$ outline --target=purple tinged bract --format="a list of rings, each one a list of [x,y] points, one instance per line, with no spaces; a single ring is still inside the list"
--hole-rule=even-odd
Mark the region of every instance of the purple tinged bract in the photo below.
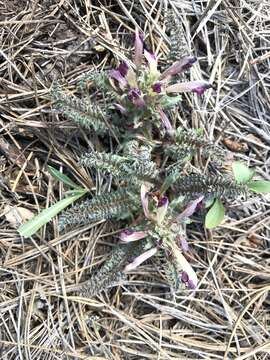
[[[125,269],[125,271],[129,271],[134,269],[136,268],[142,263],[154,255],[155,255],[159,248],[155,247],[148,250],[146,251],[134,259],[134,261],[126,266]]]
[[[117,69],[124,78],[126,76],[129,69],[129,67],[127,63],[125,62],[121,62]]]
[[[135,48],[134,61],[135,66],[136,64],[137,69],[141,66],[143,57],[143,33],[136,29],[135,36]]]
[[[148,63],[149,68],[149,72],[152,77],[157,78],[158,78],[157,61],[156,55],[153,53],[148,52],[150,51],[144,50],[144,55]]]
[[[190,82],[177,83],[172,85],[171,85],[166,88],[166,92],[169,93],[175,93],[190,92],[194,92],[200,95],[202,95],[204,92],[210,88],[212,88],[212,85],[204,81],[192,81]]]
[[[143,231],[134,231],[130,229],[125,229],[127,230],[122,231],[119,236],[121,241],[124,242],[131,242],[139,240],[144,238],[147,236],[147,232]]]
[[[141,108],[145,106],[145,102],[142,97],[141,94],[142,96],[141,90],[138,88],[133,88],[128,91],[128,97],[129,101],[133,103],[135,105]]]
[[[161,74],[160,79],[163,80],[175,75],[183,72],[192,67],[192,65],[198,60],[194,57],[185,57],[177,61],[173,64]]]
[[[162,109],[163,108],[159,107],[157,109],[159,112],[162,123],[165,128],[168,132],[169,133],[171,134],[173,132],[173,128],[169,120],[169,119],[165,113]]]
[[[189,217],[193,215],[193,214],[196,210],[198,205],[200,204],[204,197],[203,195],[198,198],[190,203],[188,205],[183,212],[178,215],[173,221],[174,222],[178,222],[183,221]]]
[[[119,84],[123,87],[125,87],[127,85],[127,81],[122,75],[119,70],[118,70],[112,69],[114,70],[111,70],[109,74],[111,78],[117,81],[118,81]]]

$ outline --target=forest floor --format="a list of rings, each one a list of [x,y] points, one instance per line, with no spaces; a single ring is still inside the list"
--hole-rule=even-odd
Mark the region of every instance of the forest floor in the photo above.
[[[91,273],[91,269],[103,263],[117,239],[112,233],[115,229],[115,224],[108,222],[71,229],[59,235],[56,218],[30,238],[21,238],[17,231],[19,224],[63,197],[64,187],[48,173],[48,164],[68,175],[83,187],[89,188],[93,186],[90,172],[78,165],[78,158],[96,138],[91,133],[84,131],[52,110],[50,92],[53,80],[60,80],[70,93],[74,92],[74,85],[82,73],[95,69],[112,69],[120,56],[129,57],[132,51],[134,30],[137,26],[144,32],[148,48],[157,51],[161,64],[165,64],[168,51],[165,17],[168,8],[174,9],[183,25],[190,53],[198,58],[195,75],[211,82],[215,89],[203,96],[189,96],[187,111],[176,114],[176,118],[187,127],[203,128],[210,139],[231,150],[236,158],[254,167],[261,178],[270,181],[270,4],[268,0],[201,0],[0,0],[0,260],[0,359],[46,359],[238,359],[270,359],[270,241],[270,213],[269,196],[254,196],[245,200],[235,200],[230,205],[224,223],[216,229],[200,231],[191,224],[188,235],[194,267],[199,277],[199,286],[195,293],[187,290],[179,292],[173,298],[161,274],[148,261],[130,274],[127,282],[90,299],[73,296],[68,290]]]

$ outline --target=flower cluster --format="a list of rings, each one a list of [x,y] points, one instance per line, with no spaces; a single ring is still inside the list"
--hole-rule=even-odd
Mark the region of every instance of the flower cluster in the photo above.
[[[184,211],[176,216],[173,215],[173,211],[169,206],[169,201],[167,197],[159,194],[150,192],[151,186],[144,183],[141,187],[141,201],[146,221],[142,226],[143,230],[133,229],[127,229],[120,233],[120,240],[125,243],[129,243],[143,239],[147,239],[146,251],[139,255],[130,263],[126,266],[125,271],[133,270],[146,260],[155,255],[158,251],[162,251],[171,263],[173,263],[178,274],[179,281],[191,289],[196,289],[198,280],[195,272],[182,253],[188,251],[188,246],[187,242],[182,234],[183,230],[182,226],[185,221],[192,215],[203,200],[203,196],[201,196],[194,201],[190,203]]]
[[[152,114],[159,114],[164,127],[168,130],[172,130],[169,120],[164,112],[168,104],[175,104],[181,99],[173,95],[185,92],[193,92],[201,95],[212,86],[208,82],[202,81],[181,82],[173,83],[174,76],[182,73],[191,68],[196,61],[196,57],[188,56],[178,60],[162,73],[158,72],[158,65],[156,55],[147,51],[143,45],[143,36],[137,29],[135,37],[135,52],[133,62],[135,66],[135,70],[125,62],[120,63],[119,67],[110,71],[111,84],[120,97],[120,102],[114,104],[115,108],[125,115],[132,117],[136,112],[136,119],[142,121],[144,116],[148,118]],[[137,120],[137,126],[142,125]]]

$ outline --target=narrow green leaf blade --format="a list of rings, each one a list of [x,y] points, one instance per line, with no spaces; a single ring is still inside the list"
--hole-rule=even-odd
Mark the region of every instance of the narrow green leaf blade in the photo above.
[[[237,183],[246,183],[251,180],[254,175],[255,171],[250,169],[245,165],[242,163],[238,161],[236,161],[232,163],[232,168],[234,176],[235,179]]]
[[[56,169],[51,166],[48,166],[48,172],[55,178],[61,182],[62,182],[72,188],[80,188],[80,186],[74,182],[66,175],[62,173]]]
[[[206,215],[205,222],[205,227],[209,229],[211,229],[220,225],[224,218],[225,213],[225,209],[222,203],[219,199],[216,199],[214,203],[207,213]]]
[[[78,199],[83,196],[86,192],[86,190],[82,190],[84,191],[78,192],[74,195],[68,197],[59,201],[55,204],[48,208],[42,211],[36,216],[24,224],[21,225],[18,229],[19,234],[24,237],[29,237],[36,233],[41,227],[47,223],[55,216],[61,211]]]
[[[254,181],[250,181],[247,185],[250,190],[256,193],[270,193],[270,181],[260,180],[256,180]]]

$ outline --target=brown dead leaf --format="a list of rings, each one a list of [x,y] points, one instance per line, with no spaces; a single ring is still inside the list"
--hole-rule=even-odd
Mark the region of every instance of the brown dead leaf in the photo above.
[[[228,149],[234,152],[240,152],[244,153],[248,151],[249,149],[248,145],[245,143],[240,142],[233,140],[229,138],[223,138],[222,142]]]
[[[249,243],[250,241],[250,246],[257,248],[258,247],[263,246],[264,242],[264,241],[256,236],[257,235],[253,233],[248,236]]]

